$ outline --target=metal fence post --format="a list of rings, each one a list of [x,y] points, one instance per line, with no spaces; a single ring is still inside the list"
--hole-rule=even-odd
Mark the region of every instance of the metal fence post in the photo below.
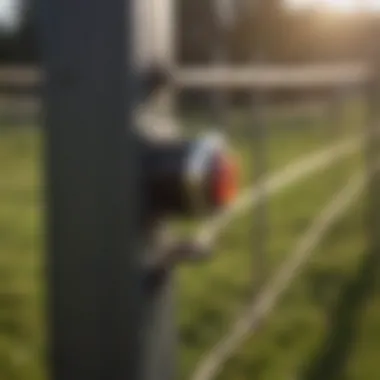
[[[133,114],[137,103],[139,86],[132,56],[132,0],[78,2],[77,0],[42,0],[39,5],[40,34],[47,80],[44,89],[46,112],[46,169],[48,278],[49,346],[52,380],[135,380],[170,379],[173,375],[173,334],[172,308],[169,283],[148,293],[144,286],[143,254],[147,250],[148,230],[143,225],[144,201],[140,178],[141,149],[134,128]]]
[[[380,258],[380,200],[379,196],[380,186],[379,169],[380,155],[379,150],[380,146],[379,137],[379,129],[378,125],[380,118],[379,108],[380,100],[380,52],[377,43],[380,32],[379,22],[376,17],[369,16],[370,33],[369,38],[369,54],[373,72],[370,80],[366,85],[369,106],[367,110],[368,116],[366,134],[365,149],[368,180],[367,198],[368,228],[369,246],[371,253]]]
[[[135,45],[141,68],[141,72],[153,70],[159,73],[163,78],[162,82],[154,88],[153,92],[146,98],[141,111],[138,116],[141,117],[137,120],[140,129],[144,128],[147,133],[156,137],[161,138],[176,137],[180,133],[175,115],[175,96],[176,90],[172,80],[171,74],[175,66],[176,56],[176,2],[173,0],[141,0],[135,2],[136,6],[135,20],[136,35],[134,39],[136,41]]]
[[[252,92],[252,104],[251,109],[253,122],[251,135],[253,139],[253,168],[254,180],[260,192],[259,200],[257,205],[253,212],[253,226],[252,230],[253,236],[253,244],[252,248],[253,252],[253,292],[258,292],[265,281],[268,273],[268,235],[269,231],[268,208],[268,197],[266,193],[266,188],[264,184],[264,179],[267,173],[268,165],[267,151],[268,147],[269,128],[266,115],[266,97],[267,93],[260,89],[257,89]],[[256,26],[255,31],[257,34],[255,38],[256,42],[252,56],[252,63],[261,64],[265,61],[265,48],[262,34]],[[263,14],[265,18],[266,3],[261,0],[254,3],[255,20],[257,25],[261,25]]]
[[[212,56],[212,64],[217,66],[229,65],[229,37],[235,18],[233,13],[235,5],[233,1],[229,0],[213,0],[210,5],[212,9],[214,34]],[[230,111],[230,95],[224,90],[217,89],[212,91],[211,97],[212,103],[212,122],[216,124],[217,128],[229,133]]]

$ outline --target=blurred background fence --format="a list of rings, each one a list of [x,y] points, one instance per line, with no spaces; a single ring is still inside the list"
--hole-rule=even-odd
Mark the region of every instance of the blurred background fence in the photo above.
[[[40,83],[39,73],[37,69],[29,66],[4,65],[0,67],[0,124],[6,126],[16,126],[30,127],[32,123],[35,127],[41,113],[41,104],[39,87]]]

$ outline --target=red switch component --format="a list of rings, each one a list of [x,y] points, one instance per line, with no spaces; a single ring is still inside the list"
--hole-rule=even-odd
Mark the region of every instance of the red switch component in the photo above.
[[[188,197],[195,210],[212,211],[228,205],[233,199],[237,193],[238,181],[238,176],[237,165],[230,153],[227,143],[221,135],[217,134],[209,134],[198,139],[191,144],[187,161],[186,180],[189,197]]]
[[[211,196],[213,204],[218,208],[223,207],[229,205],[233,201],[237,194],[238,190],[238,181],[239,175],[238,170],[238,166],[232,155],[226,153],[221,152],[217,156],[215,160],[214,168],[214,172],[212,173],[211,192]]]

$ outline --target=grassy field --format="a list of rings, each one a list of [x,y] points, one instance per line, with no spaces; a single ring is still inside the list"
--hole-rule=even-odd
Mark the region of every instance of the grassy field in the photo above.
[[[42,257],[41,253],[42,235],[41,223],[42,199],[39,158],[41,142],[39,136],[35,132],[6,130],[1,132],[0,141],[0,282],[0,378],[5,380],[18,379],[38,379],[42,378],[43,367],[41,363],[43,335],[41,312]]]
[[[217,258],[209,263],[200,267],[182,269],[181,277],[182,295],[180,299],[181,305],[180,309],[182,326],[181,333],[181,341],[183,345],[184,359],[183,369],[190,372],[196,360],[206,347],[210,347],[225,331],[228,324],[247,301],[252,293],[253,279],[255,272],[254,240],[251,234],[252,213],[249,214],[233,224],[219,242],[217,249]],[[316,214],[337,190],[344,185],[353,167],[358,166],[357,156],[338,164],[334,167],[309,179],[273,198],[269,204],[270,220],[269,240],[267,248],[267,265],[269,274],[287,257],[299,236],[307,229]],[[277,352],[267,350],[268,369],[276,367]],[[256,351],[248,350],[249,362],[254,366],[256,354],[264,355],[259,343]],[[301,313],[299,317],[314,318],[313,313],[307,312],[308,306],[296,306]],[[325,251],[331,251],[327,258],[339,254],[333,248],[325,247]],[[287,314],[276,313],[286,327]],[[358,230],[354,239],[355,244],[359,241],[362,231]],[[261,379],[259,373],[255,371],[255,378]],[[343,272],[346,268],[346,262],[342,261]],[[352,231],[347,230],[347,235],[351,238]],[[230,376],[224,379],[235,379],[230,372]],[[278,377],[274,376],[262,379],[275,379]],[[251,372],[242,370],[243,375]],[[284,347],[285,354],[290,347]],[[293,316],[298,316],[295,308]],[[342,275],[337,271],[337,278]],[[274,335],[271,339],[278,339]],[[343,233],[337,238],[342,238]],[[363,252],[355,252],[359,255]]]
[[[362,199],[328,235],[305,270],[296,280],[275,311],[256,335],[250,339],[227,364],[221,379],[230,380],[256,379],[265,380],[331,379],[378,380],[380,373],[376,357],[380,345],[380,302],[376,296],[376,285],[368,280],[375,276],[376,268],[367,252],[364,222],[364,203]],[[41,136],[35,131],[8,130],[0,130],[0,370],[0,380],[41,380],[45,378],[43,357],[44,343],[44,326],[42,310],[43,289],[42,220],[43,197],[41,183]],[[216,258],[205,264],[180,268],[178,275],[179,289],[179,320],[181,344],[180,366],[181,378],[188,378],[200,356],[217,341],[240,310],[251,298],[255,276],[254,237],[252,233],[253,212],[249,212],[232,223],[218,242]],[[269,275],[289,255],[297,239],[308,227],[316,214],[362,165],[362,157],[357,153],[270,199],[268,206],[270,227],[267,248],[267,271]],[[311,128],[307,126],[310,121],[273,121],[268,147],[269,170],[275,170],[303,155],[319,149],[351,132],[360,120],[355,115],[347,113],[344,131],[328,129],[327,120],[322,120]],[[248,137],[243,132],[234,136],[235,146],[239,148],[245,183],[251,182],[254,158]]]

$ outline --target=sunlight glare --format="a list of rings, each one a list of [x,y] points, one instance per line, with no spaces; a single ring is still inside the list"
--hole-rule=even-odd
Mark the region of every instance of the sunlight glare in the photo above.
[[[380,11],[380,0],[287,0],[288,5],[295,9],[328,9],[334,11],[345,12],[350,13],[362,11]]]

